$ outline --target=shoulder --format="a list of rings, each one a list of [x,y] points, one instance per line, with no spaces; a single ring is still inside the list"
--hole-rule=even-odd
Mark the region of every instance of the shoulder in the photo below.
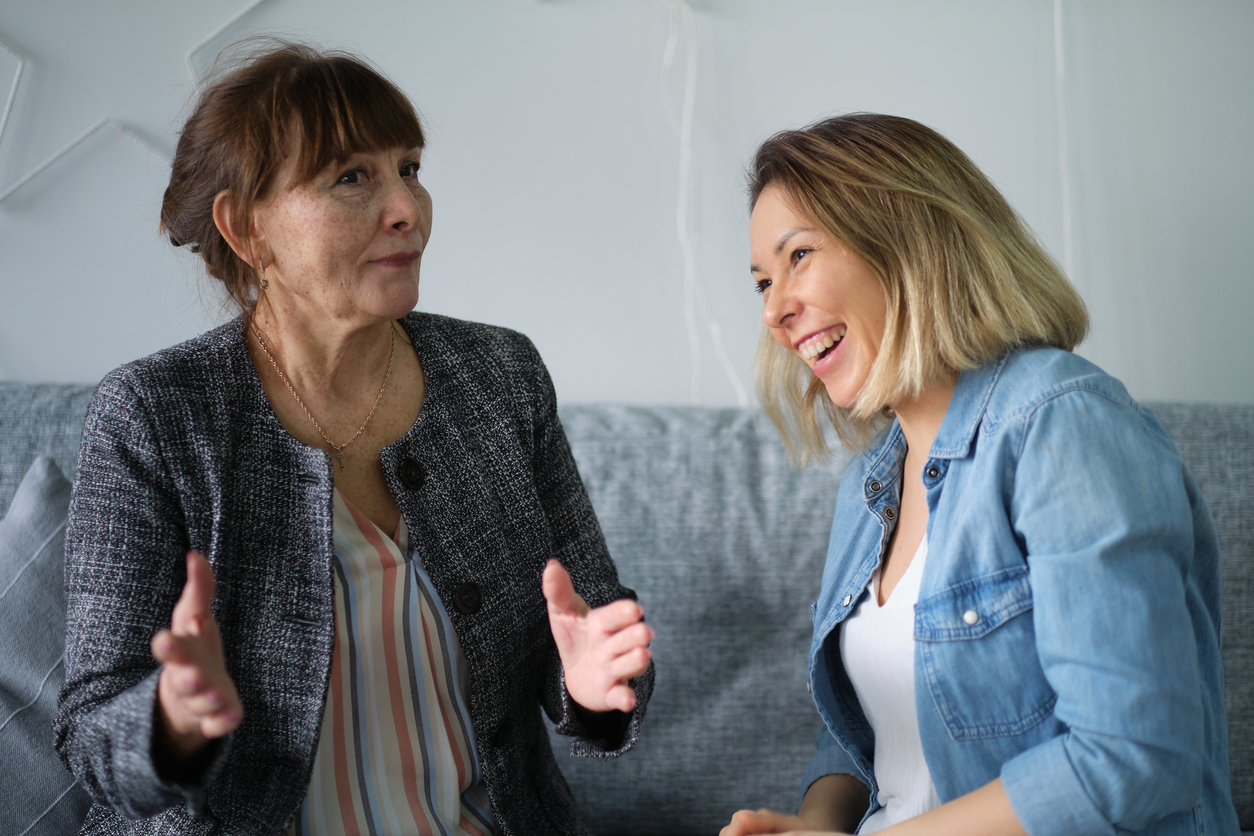
[[[214,388],[236,372],[239,359],[247,354],[243,338],[243,326],[241,320],[232,321],[189,340],[120,366],[105,376],[99,385],[97,395],[129,392],[140,398],[157,397],[174,389],[198,398],[215,392]]]
[[[1089,449],[1109,433],[1124,433],[1139,438],[1142,443],[1175,454],[1174,444],[1152,413],[1136,402],[1121,382],[1084,358],[1056,348],[1041,347],[1015,351],[1005,358],[990,395],[980,429],[986,435],[1002,431],[1024,443],[1033,433],[1071,442],[1073,453]]]
[[[414,311],[404,318],[405,326],[418,340],[418,346],[424,360],[463,359],[480,358],[501,361],[539,363],[539,356],[531,340],[521,333],[508,328],[454,318],[446,316]]]
[[[414,312],[404,317],[404,324],[414,342],[429,383],[457,391],[473,390],[482,394],[492,392],[510,400],[530,401],[539,399],[549,403],[555,400],[551,380],[536,348],[528,337],[511,329],[432,314]]]

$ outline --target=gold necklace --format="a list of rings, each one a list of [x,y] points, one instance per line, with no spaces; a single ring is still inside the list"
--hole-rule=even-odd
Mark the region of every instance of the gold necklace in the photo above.
[[[298,404],[305,415],[338,458],[341,469],[343,465],[344,450],[358,438],[369,424],[384,393],[392,370],[395,353],[395,328],[390,326],[391,344],[389,362],[384,381],[377,397],[363,423],[352,437],[347,441],[338,445],[332,441],[311,414],[283,372],[266,346],[256,326],[252,324],[252,331],[262,350],[286,387]]]

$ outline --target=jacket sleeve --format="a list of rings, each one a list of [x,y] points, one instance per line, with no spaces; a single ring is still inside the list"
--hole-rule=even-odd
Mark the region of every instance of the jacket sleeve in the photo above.
[[[177,493],[162,458],[153,418],[122,372],[112,373],[99,386],[86,417],[66,536],[66,676],[54,722],[55,745],[64,763],[97,801],[130,818],[147,817],[188,802],[194,812],[200,800],[200,787],[175,785],[158,776],[151,752],[159,667],[149,651],[152,634],[167,625],[185,579],[185,555],[189,548]],[[203,778],[215,775],[226,755],[224,745]]]
[[[594,608],[622,598],[636,599],[635,593],[619,584],[617,573],[558,416],[553,384],[534,346],[526,342],[536,367],[533,454],[534,480],[552,532],[554,555],[567,569],[577,592]],[[551,645],[542,703],[559,733],[576,737],[571,746],[572,757],[613,757],[629,751],[635,744],[653,686],[654,665],[631,683],[636,693],[636,707],[630,715],[611,713],[593,729],[581,720],[565,687],[557,645]]]
[[[1040,665],[1057,696],[1054,711],[1068,731],[1005,762],[1000,777],[1018,818],[1032,836],[1139,831],[1160,817],[1195,806],[1201,795],[1204,727],[1197,635],[1218,630],[1200,602],[1187,594],[1187,580],[1194,557],[1194,515],[1182,462],[1166,433],[1136,408],[1083,389],[1060,394],[1038,407],[1023,425],[1010,512],[1015,531],[1026,547],[1033,602],[1033,620]]]

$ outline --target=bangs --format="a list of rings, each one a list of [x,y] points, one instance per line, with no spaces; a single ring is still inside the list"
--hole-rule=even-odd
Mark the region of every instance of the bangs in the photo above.
[[[295,171],[300,181],[307,181],[332,162],[347,160],[352,154],[394,148],[421,148],[425,142],[420,122],[409,100],[395,85],[358,61],[333,55],[322,61],[292,68],[291,73],[276,86],[272,109],[272,148],[295,149]]]

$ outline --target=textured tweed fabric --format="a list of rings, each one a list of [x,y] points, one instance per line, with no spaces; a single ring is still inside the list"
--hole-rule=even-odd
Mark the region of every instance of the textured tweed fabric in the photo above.
[[[283,429],[268,405],[245,346],[242,321],[234,321],[197,339],[125,366],[101,382],[86,418],[66,541],[67,639],[66,680],[55,725],[58,752],[99,803],[88,816],[84,833],[279,833],[294,814],[307,786],[319,732],[332,648],[332,465],[328,453],[302,445]],[[415,426],[381,455],[386,478],[461,641],[471,678],[471,709],[486,786],[504,834],[586,833],[545,738],[541,704],[562,733],[590,735],[571,710],[546,617],[539,579],[547,558],[559,557],[590,606],[633,595],[618,580],[560,425],[550,380],[530,341],[512,331],[413,313],[403,321],[424,364],[427,397]],[[214,612],[221,627],[229,671],[245,705],[245,717],[200,786],[178,787],[158,780],[150,756],[157,671],[149,653],[149,639],[168,619],[184,580],[184,553],[193,547],[207,555],[217,576]],[[607,738],[576,737],[571,754],[609,757],[631,748],[652,686],[652,671],[637,682],[640,708]]]

